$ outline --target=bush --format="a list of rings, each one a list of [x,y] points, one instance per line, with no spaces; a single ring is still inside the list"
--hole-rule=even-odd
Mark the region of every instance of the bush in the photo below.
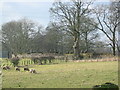
[[[78,60],[83,59],[83,55],[80,54],[80,57],[78,58],[75,57],[74,54],[65,54],[65,58],[63,59],[68,60]]]
[[[33,64],[37,64],[38,63],[40,58],[38,57],[31,57],[31,60],[35,63]]]
[[[102,53],[93,53],[92,58],[96,59],[97,58],[103,58],[101,57]]]
[[[106,82],[108,83],[105,83],[101,85],[97,85],[93,86],[93,90],[119,90],[119,89],[118,85],[112,83]]]
[[[65,55],[64,59],[67,60],[73,60],[74,58],[74,54],[65,54]]]
[[[83,58],[84,59],[88,59],[92,58],[93,54],[91,53],[81,53],[81,55]]]
[[[19,62],[20,59],[17,57],[12,58],[10,60],[12,64],[13,62],[14,67],[17,66],[18,66]]]

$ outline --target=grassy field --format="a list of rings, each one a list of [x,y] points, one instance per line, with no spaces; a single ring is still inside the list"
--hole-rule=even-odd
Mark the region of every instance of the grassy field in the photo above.
[[[14,70],[13,66],[11,69],[12,70],[4,71],[3,72],[3,79],[2,77],[3,83],[3,88],[91,88],[95,85],[104,83],[109,82],[113,83],[118,84],[118,62],[116,61],[111,61],[107,62],[69,62],[65,63],[65,62],[59,64],[45,65],[30,65],[29,68],[34,68],[38,72],[37,74],[33,74],[28,72],[23,71],[23,69],[22,67],[20,72]]]

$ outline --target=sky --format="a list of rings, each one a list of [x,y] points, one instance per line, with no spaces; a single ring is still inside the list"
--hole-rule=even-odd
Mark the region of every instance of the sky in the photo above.
[[[52,2],[5,2],[3,3],[2,12],[2,22],[0,22],[2,24],[8,22],[12,20],[18,20],[22,18],[26,18],[34,21],[39,23],[43,25],[45,25],[49,22],[50,18],[49,8],[52,6]]]
[[[0,3],[0,25],[2,25],[4,23],[14,20],[18,20],[24,18],[30,19],[31,20],[40,24],[40,25],[47,26],[48,22],[49,24],[50,18],[49,8],[52,7],[52,3],[57,0],[1,0]],[[103,2],[107,2],[110,0],[97,0],[97,1],[101,2],[105,1]],[[63,1],[67,1],[69,0],[65,0]]]

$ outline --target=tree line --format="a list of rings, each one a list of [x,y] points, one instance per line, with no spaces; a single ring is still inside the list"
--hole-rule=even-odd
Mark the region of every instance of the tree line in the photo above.
[[[119,2],[110,2],[109,5],[96,5],[95,4],[93,8],[89,8],[93,5],[94,1],[85,2],[81,0],[74,0],[70,2],[61,2],[63,1],[54,2],[51,8],[50,9],[50,14],[52,18],[52,19],[46,28],[45,28],[41,25],[37,25],[36,23],[31,20],[25,18],[15,21],[11,21],[6,23],[2,25],[2,42],[3,46],[7,48],[10,51],[16,56],[18,55],[16,54],[31,53],[52,53],[63,54],[70,53],[74,54],[74,59],[79,59],[83,57],[79,54],[82,53],[91,53],[96,52],[97,54],[97,48],[100,48],[100,50],[107,48],[106,52],[110,47],[112,49],[112,53],[115,57],[117,51],[119,51],[120,53],[120,49],[118,41],[118,25],[120,24],[119,19],[120,19],[119,12]],[[102,38],[100,32],[102,32],[102,36],[106,37],[107,43],[106,41],[105,43],[104,38]],[[99,41],[100,37],[103,41]]]

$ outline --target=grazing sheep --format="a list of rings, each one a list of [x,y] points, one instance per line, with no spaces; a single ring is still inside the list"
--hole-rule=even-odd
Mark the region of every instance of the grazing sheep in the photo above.
[[[8,66],[5,67],[8,69],[10,69],[10,67]]]
[[[37,73],[35,69],[31,69],[30,72],[31,73],[35,73],[36,74]]]
[[[4,65],[3,70],[7,70],[7,67],[5,66]]]
[[[9,66],[5,66],[4,65],[3,70],[7,70],[11,68]]]
[[[20,71],[20,68],[16,67],[15,69],[16,71]]]
[[[25,71],[30,71],[29,68],[25,67],[24,70]]]

